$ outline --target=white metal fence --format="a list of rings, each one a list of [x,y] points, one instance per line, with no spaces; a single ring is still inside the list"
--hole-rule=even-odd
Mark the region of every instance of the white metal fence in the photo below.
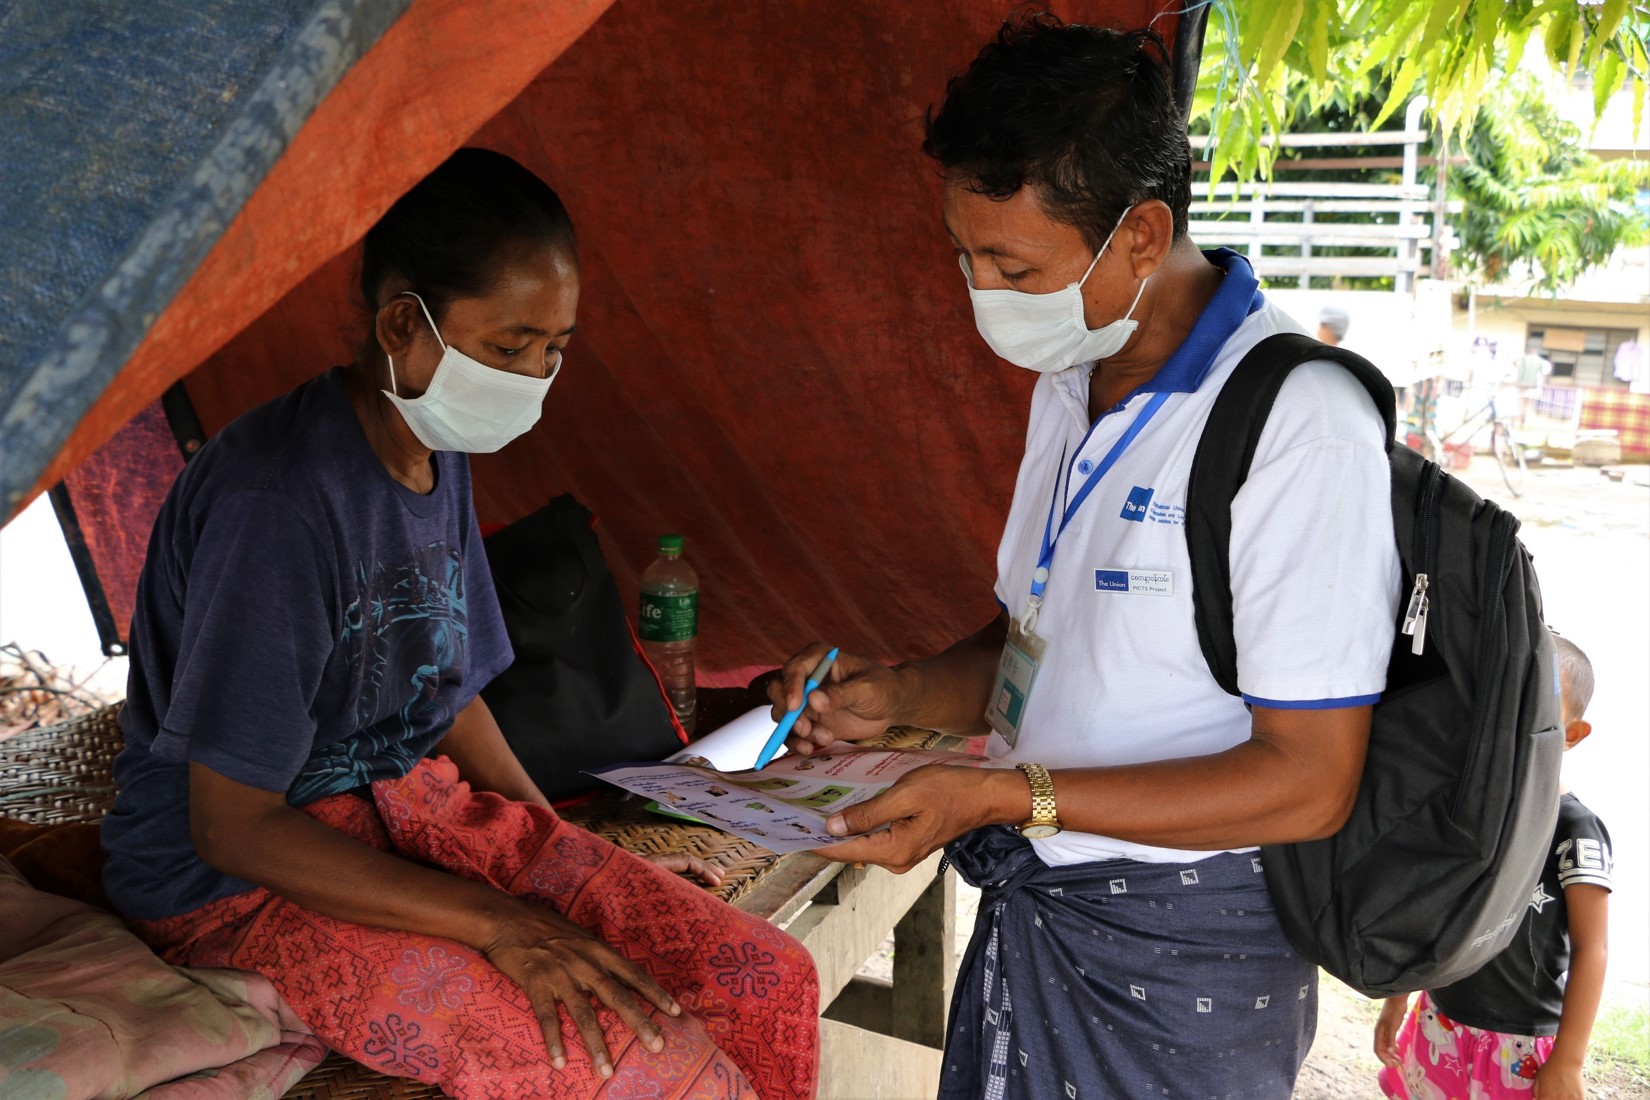
[[[1403,130],[1368,133],[1283,134],[1275,143],[1286,148],[1398,146],[1402,149],[1399,183],[1278,182],[1218,183],[1210,199],[1208,182],[1194,182],[1189,232],[1200,245],[1227,245],[1246,252],[1258,275],[1274,280],[1294,277],[1304,290],[1314,277],[1393,277],[1396,292],[1413,293],[1424,250],[1433,274],[1443,275],[1451,236],[1447,224],[1449,209],[1439,186],[1419,182],[1420,152],[1431,136],[1418,127],[1425,100],[1418,97],[1409,104]],[[1359,168],[1359,160],[1279,162],[1279,166]],[[1208,138],[1192,137],[1193,150],[1206,148]],[[1335,221],[1320,221],[1319,215],[1336,215]],[[1323,248],[1337,249],[1337,254],[1323,255]]]

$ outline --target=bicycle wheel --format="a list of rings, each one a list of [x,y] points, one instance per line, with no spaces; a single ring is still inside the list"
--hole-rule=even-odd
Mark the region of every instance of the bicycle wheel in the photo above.
[[[1527,464],[1523,449],[1512,437],[1510,428],[1497,421],[1492,428],[1492,450],[1498,463],[1502,478],[1510,493],[1515,497],[1520,497],[1524,489],[1527,475]]]

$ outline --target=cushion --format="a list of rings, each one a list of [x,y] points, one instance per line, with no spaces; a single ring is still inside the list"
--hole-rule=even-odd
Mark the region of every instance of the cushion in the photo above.
[[[216,1100],[260,1094],[278,1096],[320,1061],[326,1051],[279,998],[272,985],[259,975],[229,970],[187,969],[166,965],[116,917],[83,902],[35,890],[9,861],[0,857],[0,1092],[10,1100],[72,1100],[83,1097],[126,1098],[142,1093],[157,1100]]]

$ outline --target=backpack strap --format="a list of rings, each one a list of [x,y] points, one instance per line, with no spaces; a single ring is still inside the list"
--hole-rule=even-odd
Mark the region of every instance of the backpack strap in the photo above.
[[[1388,454],[1392,449],[1396,424],[1395,397],[1391,384],[1375,366],[1356,353],[1295,333],[1281,333],[1263,339],[1246,354],[1225,383],[1212,408],[1195,453],[1188,484],[1186,534],[1191,565],[1195,619],[1200,645],[1211,673],[1226,693],[1238,696],[1237,653],[1233,630],[1233,602],[1230,580],[1231,503],[1245,481],[1270,412],[1281,387],[1293,369],[1303,363],[1322,360],[1339,363],[1353,374],[1370,394],[1383,421]]]

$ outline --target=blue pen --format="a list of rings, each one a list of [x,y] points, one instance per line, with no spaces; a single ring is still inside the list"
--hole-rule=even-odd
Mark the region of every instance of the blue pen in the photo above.
[[[833,647],[808,676],[804,690],[802,704],[784,716],[764,746],[755,763],[755,769],[760,770],[774,757],[807,705],[807,697],[816,689],[829,673],[838,655],[838,648]]]

